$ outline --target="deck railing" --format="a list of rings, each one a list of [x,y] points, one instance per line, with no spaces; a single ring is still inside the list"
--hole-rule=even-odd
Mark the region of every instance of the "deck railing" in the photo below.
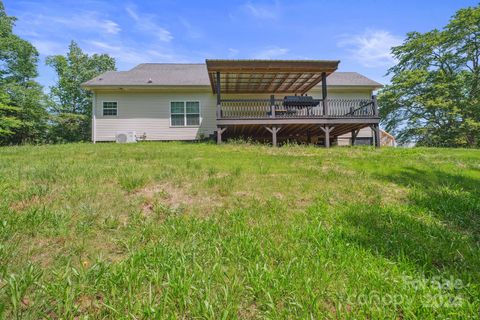
[[[317,103],[308,107],[300,105],[296,106],[291,104],[285,105],[284,99],[233,99],[221,100],[220,108],[217,111],[219,119],[253,119],[276,118],[321,118],[325,117],[332,118],[355,118],[378,117],[378,111],[375,96],[370,99],[337,99],[335,98],[323,100],[316,100]]]

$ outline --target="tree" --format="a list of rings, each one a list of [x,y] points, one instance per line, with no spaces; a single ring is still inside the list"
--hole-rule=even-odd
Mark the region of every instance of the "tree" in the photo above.
[[[380,113],[387,130],[396,134],[399,141],[416,141],[419,145],[463,147],[480,147],[480,90],[480,5],[459,10],[442,30],[434,30],[424,33],[413,32],[408,34],[406,39],[402,45],[392,48],[392,53],[399,63],[388,71],[392,75],[391,84],[385,87],[379,94]]]
[[[50,88],[51,97],[54,102],[52,110],[56,115],[53,125],[57,127],[52,130],[54,136],[66,141],[90,140],[90,135],[92,94],[81,87],[82,83],[93,78],[106,71],[115,70],[115,59],[105,54],[94,54],[90,56],[82,51],[80,47],[72,40],[69,50],[65,56],[61,55],[49,56],[47,59],[47,65],[53,67],[58,77],[56,85]]]
[[[21,122],[17,117],[16,119],[16,114],[20,111],[19,108],[9,105],[9,100],[6,94],[0,94],[0,136],[5,137],[12,135],[14,132],[13,130],[21,126]]]
[[[42,88],[34,79],[37,75],[38,52],[30,43],[13,34],[13,27],[16,19],[7,15],[3,4],[0,0],[0,123],[0,144],[15,144],[29,142],[37,142],[42,141],[47,119],[45,96],[42,91]]]

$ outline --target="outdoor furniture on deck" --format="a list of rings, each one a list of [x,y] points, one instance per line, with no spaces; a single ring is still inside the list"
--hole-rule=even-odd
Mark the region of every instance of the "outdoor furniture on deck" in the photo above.
[[[305,115],[303,116],[308,116],[312,114],[312,108],[319,106],[321,99],[315,99],[311,96],[285,96],[283,100],[283,106],[287,111],[284,115],[289,116],[296,114]]]
[[[275,110],[275,112],[276,116],[281,117],[290,117],[296,115],[298,110],[293,108],[279,108]],[[272,112],[270,110],[267,114],[269,117],[272,116]]]

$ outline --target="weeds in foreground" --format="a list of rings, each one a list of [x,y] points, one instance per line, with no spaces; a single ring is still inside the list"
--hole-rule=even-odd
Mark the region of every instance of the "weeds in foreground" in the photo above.
[[[0,318],[34,319],[43,318],[293,318],[476,318],[479,313],[480,290],[479,249],[480,207],[480,152],[475,150],[336,148],[330,150],[292,145],[277,149],[251,144],[226,144],[139,143],[135,145],[89,144],[6,148],[0,150]]]

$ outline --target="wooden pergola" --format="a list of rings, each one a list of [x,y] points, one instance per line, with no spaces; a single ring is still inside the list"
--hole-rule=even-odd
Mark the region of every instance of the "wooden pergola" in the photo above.
[[[324,137],[326,147],[330,146],[330,136],[351,130],[352,134],[362,127],[367,126],[372,126],[378,136],[378,112],[376,108],[376,101],[370,101],[365,104],[363,100],[359,102],[360,106],[350,108],[340,119],[334,113],[338,108],[329,111],[327,96],[327,76],[337,70],[340,61],[334,60],[213,60],[207,59],[206,63],[212,91],[217,97],[217,142],[222,143],[222,135],[229,126],[232,131],[250,132],[258,136],[262,128],[271,134],[273,146],[277,146],[277,135],[280,131],[287,132],[294,129],[311,131],[320,130]],[[295,116],[283,117],[278,113],[286,111],[279,107],[273,94],[296,95],[304,95],[320,82],[322,85],[321,114],[315,115],[316,111],[307,115],[299,113]],[[221,106],[230,104],[242,104],[246,107],[253,104],[258,104],[246,109],[255,110],[263,114],[256,117],[240,115],[236,118],[226,119]],[[222,100],[221,94],[270,94],[270,99],[238,99]],[[372,106],[371,111],[367,118],[361,116],[357,118],[353,117],[356,111],[370,105]],[[266,112],[264,107],[267,103],[270,111]],[[348,112],[352,112],[352,117],[348,117]],[[346,101],[344,107],[351,102]],[[235,110],[243,109],[235,106]]]
[[[212,88],[213,94],[226,93],[279,93],[304,94],[320,82],[326,83],[326,77],[337,69],[339,61],[321,60],[208,60],[207,58],[206,63]]]

